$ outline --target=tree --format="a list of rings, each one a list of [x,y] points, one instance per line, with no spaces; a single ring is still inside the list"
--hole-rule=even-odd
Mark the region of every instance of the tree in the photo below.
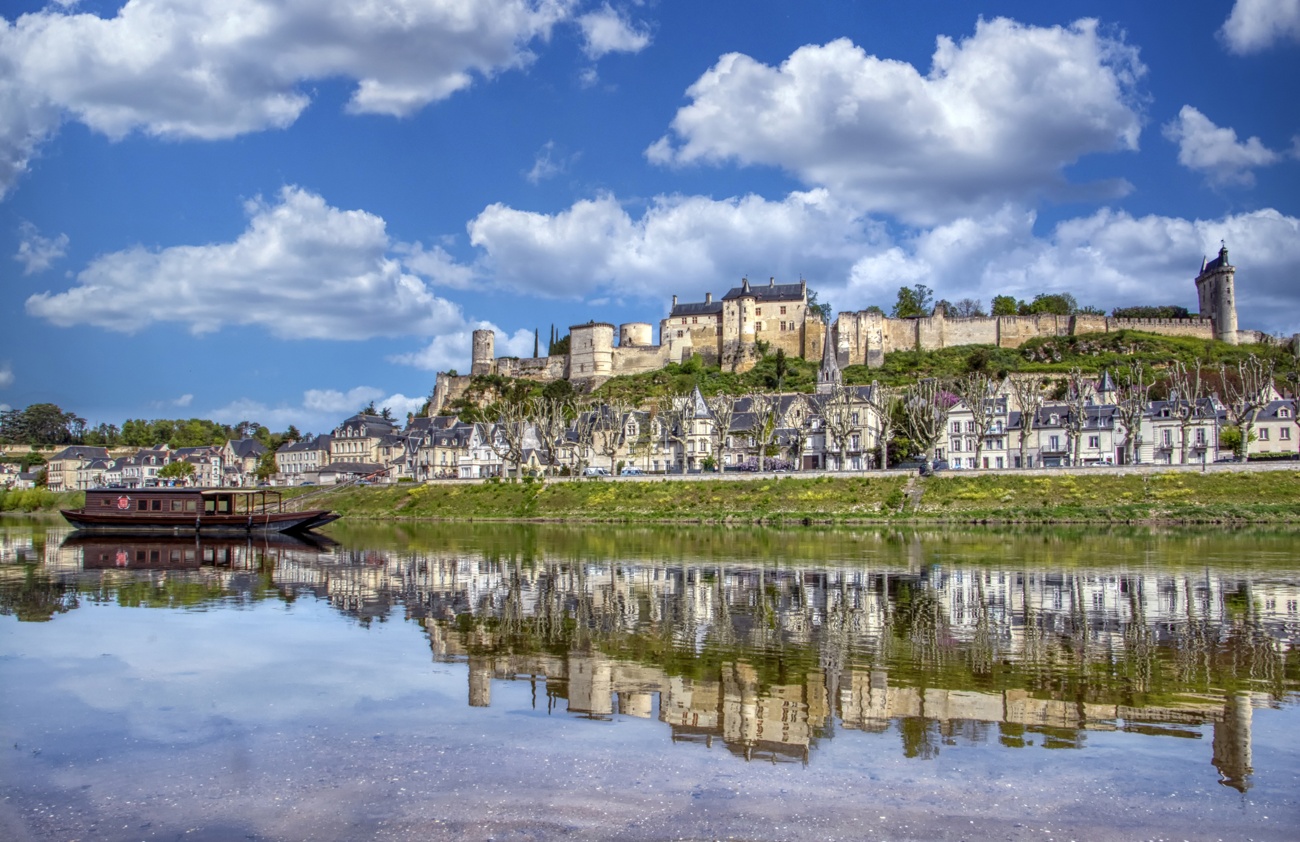
[[[1253,428],[1260,413],[1272,398],[1274,365],[1272,361],[1263,360],[1252,353],[1239,362],[1235,370],[1229,369],[1225,364],[1220,366],[1220,380],[1223,393],[1220,398],[1226,409],[1229,422],[1240,430],[1241,435],[1236,452],[1241,461],[1248,461],[1248,445],[1254,438]]]
[[[378,415],[378,410],[374,400],[372,399],[367,405],[360,410],[359,414],[370,415]]]
[[[1141,362],[1134,361],[1120,374],[1117,395],[1118,423],[1124,431],[1124,460],[1126,464],[1136,464],[1141,441],[1140,428],[1141,422],[1150,405],[1150,391],[1153,384],[1147,380],[1145,368]]]
[[[723,452],[735,416],[737,400],[735,396],[724,391],[705,400],[711,415],[711,423],[714,428],[714,461],[716,465],[723,465]]]
[[[832,321],[833,317],[832,307],[829,302],[822,303],[818,301],[818,292],[809,288],[807,291],[807,311],[810,316],[816,316],[820,317],[822,321],[828,324]]]
[[[1202,363],[1198,359],[1190,369],[1187,364],[1179,360],[1173,362],[1167,372],[1169,384],[1169,400],[1178,414],[1180,434],[1181,464],[1187,464],[1190,446],[1191,428],[1200,420],[1213,410],[1205,404],[1206,386],[1203,377]]]
[[[255,471],[255,475],[259,482],[267,482],[278,473],[278,466],[275,457],[275,450],[268,449],[259,459],[257,467]]]
[[[789,370],[789,364],[784,349],[778,348],[774,360],[774,381],[773,385],[777,393],[781,393],[783,382]]]
[[[994,416],[990,402],[995,399],[1002,386],[1004,378],[992,376],[982,371],[972,371],[954,382],[953,391],[971,411],[975,437],[975,465],[980,466],[985,438],[994,421]]]
[[[1069,293],[1038,294],[1031,303],[1027,305],[1021,303],[1018,308],[1021,315],[1051,314],[1056,315],[1071,315],[1078,310],[1077,300]]]
[[[751,423],[750,434],[757,448],[757,465],[759,472],[764,470],[767,451],[775,436],[777,425],[777,413],[779,409],[779,399],[776,395],[755,389],[747,394]]]
[[[936,378],[925,378],[907,388],[902,399],[904,431],[924,454],[927,463],[932,461],[937,443],[945,431],[950,411],[956,398],[945,389],[945,384]]]
[[[933,292],[928,286],[919,283],[909,287],[900,287],[896,301],[890,315],[894,318],[916,318],[930,315],[933,305]]]
[[[1175,305],[1163,305],[1159,306],[1135,306],[1123,308],[1114,308],[1111,314],[1113,318],[1136,319],[1183,319],[1190,318],[1190,313],[1186,307]]]
[[[593,439],[596,450],[608,458],[611,474],[615,472],[614,460],[624,446],[626,439],[626,424],[630,408],[625,403],[615,402],[597,407],[594,422],[594,435]]]
[[[1087,407],[1091,404],[1094,388],[1091,379],[1078,367],[1071,369],[1066,380],[1065,402],[1067,409],[1066,425],[1067,449],[1070,454],[1069,465],[1079,465],[1083,431],[1086,425]]]
[[[1027,450],[1029,439],[1034,429],[1039,411],[1044,401],[1043,391],[1046,381],[1044,377],[1036,375],[1026,375],[1009,378],[1009,384],[1021,414],[1021,425],[1019,447],[1019,467],[1027,467]]]
[[[574,407],[571,399],[559,397],[548,397],[544,395],[530,400],[530,417],[536,428],[544,459],[551,472],[555,472],[568,442],[568,424],[574,414]]]
[[[158,472],[158,477],[164,479],[182,480],[187,483],[191,482],[196,472],[195,465],[189,461],[180,460],[171,462],[162,467]]]
[[[996,317],[1005,316],[1013,316],[1018,314],[1020,305],[1014,297],[1005,295],[993,296],[991,303],[991,315]]]
[[[847,462],[847,454],[852,438],[856,435],[861,437],[864,425],[865,408],[857,401],[854,390],[836,383],[820,410],[828,436],[834,441],[838,454],[837,470],[842,471],[846,470]]]
[[[290,424],[284,435],[284,439],[287,441],[296,442],[301,441],[303,437],[295,425]]]
[[[893,440],[896,423],[896,414],[900,407],[901,396],[899,391],[893,387],[883,386],[873,380],[866,399],[875,419],[877,439],[880,452],[880,466],[883,471],[889,467],[889,443]]]
[[[539,344],[539,331],[535,327],[534,340],[533,358],[538,358],[540,349]]]
[[[984,317],[988,315],[984,310],[980,300],[967,297],[958,300],[952,309],[952,315],[963,318]]]
[[[65,412],[57,405],[50,403],[31,404],[22,410],[7,410],[0,413],[0,442],[38,446],[73,444],[81,441],[85,433],[86,421],[70,412]]]

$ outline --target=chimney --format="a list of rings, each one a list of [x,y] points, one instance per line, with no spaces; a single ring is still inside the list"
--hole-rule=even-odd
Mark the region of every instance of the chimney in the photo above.
[[[807,297],[806,280],[801,278],[800,285],[801,283],[801,296],[806,300]]]
[[[706,292],[705,303],[708,304],[712,302],[712,292]]]
[[[672,299],[672,306],[674,309],[677,307],[678,301],[678,296],[673,294]]]
[[[770,276],[769,283],[769,287],[774,287],[775,283],[775,281],[774,276]]]

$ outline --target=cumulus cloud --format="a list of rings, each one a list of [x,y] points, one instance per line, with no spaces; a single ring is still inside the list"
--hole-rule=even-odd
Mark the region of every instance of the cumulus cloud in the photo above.
[[[344,211],[329,206],[320,196],[293,186],[283,188],[274,204],[258,198],[245,204],[250,224],[235,242],[154,250],[137,247],[99,257],[76,276],[76,285],[64,292],[46,292],[29,297],[26,312],[61,326],[86,324],[129,333],[159,321],[186,324],[195,335],[213,332],[227,325],[256,325],[281,338],[348,339],[431,333],[464,323],[458,306],[433,294],[421,278],[406,271],[391,250],[383,219],[361,210]]]
[[[1177,118],[1163,127],[1164,136],[1179,145],[1178,161],[1183,166],[1206,174],[1212,184],[1253,186],[1255,178],[1252,169],[1276,163],[1282,156],[1264,146],[1259,137],[1252,137],[1244,142],[1239,141],[1234,129],[1217,126],[1194,107],[1184,104]]]
[[[604,3],[600,9],[581,16],[576,20],[584,36],[583,50],[588,57],[594,60],[614,52],[636,53],[646,48],[652,42],[648,30],[629,21],[623,14]]]
[[[172,405],[183,408],[188,407],[193,403],[193,394],[188,393],[180,396],[172,401]]]
[[[273,405],[250,399],[238,399],[208,412],[206,416],[222,423],[234,424],[248,419],[276,430],[284,430],[291,424],[305,432],[328,433],[344,419],[356,413],[373,401],[377,408],[389,407],[397,424],[404,424],[407,413],[417,413],[424,405],[426,396],[409,397],[400,392],[392,393],[369,386],[359,386],[345,391],[330,389],[306,390],[299,404],[285,403]]]
[[[525,174],[525,178],[529,183],[536,185],[564,172],[568,168],[569,161],[557,153],[554,141],[547,141],[540,150],[536,153],[533,167]]]
[[[11,362],[7,361],[0,365],[0,388],[7,388],[14,383],[15,378]]]
[[[547,39],[554,24],[572,17],[574,0],[427,0],[406,3],[389,14],[376,14],[370,5],[341,0],[283,3],[270,0],[132,0],[110,18],[51,7],[0,25],[0,192],[25,169],[37,148],[65,114],[114,139],[137,129],[157,136],[211,139],[291,125],[310,102],[302,84],[339,77],[356,83],[348,106],[349,112],[406,115],[470,86],[475,79],[528,64],[534,58],[529,45]]]
[[[698,196],[660,196],[636,219],[610,193],[579,202],[556,214],[534,213],[494,203],[468,224],[471,242],[482,249],[481,270],[498,284],[537,295],[575,298],[605,292],[652,300],[726,284],[736,285],[747,272],[754,278],[776,274],[787,280],[841,273],[879,233],[876,224],[863,220],[856,211],[834,200],[826,189],[793,193],[778,202],[752,195],[720,201]]]
[[[1237,0],[1219,33],[1231,52],[1245,54],[1263,51],[1280,41],[1300,41],[1300,0]]]
[[[23,222],[19,229],[19,248],[13,259],[23,264],[25,276],[46,270],[56,261],[65,255],[69,244],[69,238],[65,233],[53,238],[42,237],[37,228],[29,222]]]
[[[1288,334],[1299,330],[1300,294],[1293,281],[1300,272],[1300,220],[1269,209],[1211,220],[1193,220],[1153,215],[1138,217],[1108,209],[1059,223],[1046,237],[1034,235],[1034,213],[1009,207],[989,217],[959,220],[915,233],[856,262],[843,285],[832,283],[823,290],[840,310],[861,309],[873,304],[889,309],[900,286],[925,282],[940,299],[978,298],[988,304],[996,294],[1030,300],[1039,293],[1070,292],[1083,304],[1106,308],[1138,304],[1179,304],[1196,313],[1195,277],[1203,257],[1216,255],[1221,240],[1230,245],[1230,258],[1237,267],[1237,301],[1241,327]]]
[[[940,36],[927,76],[907,63],[870,56],[846,39],[800,48],[777,68],[738,53],[725,55],[686,91],[692,101],[676,113],[669,132],[646,150],[651,161],[667,165],[731,162],[782,167],[810,185],[825,186],[855,198],[864,209],[895,213],[914,221],[927,222],[1050,192],[1070,192],[1062,170],[1090,153],[1136,150],[1141,126],[1137,82],[1145,72],[1136,48],[1100,32],[1096,20],[1082,20],[1065,27],[1040,28],[1000,19],[979,22],[973,35],[959,42]],[[1126,185],[1112,183],[1105,189],[1122,192]]]

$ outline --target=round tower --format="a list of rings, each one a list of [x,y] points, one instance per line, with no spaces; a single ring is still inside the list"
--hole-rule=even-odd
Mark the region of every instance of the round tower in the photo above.
[[[1233,345],[1238,343],[1237,331],[1238,325],[1235,304],[1235,268],[1228,261],[1228,249],[1222,244],[1218,257],[1212,261],[1204,262],[1200,273],[1195,280],[1201,317],[1212,319],[1215,338]]]
[[[651,345],[653,333],[652,326],[647,323],[638,322],[621,324],[619,328],[619,347],[647,347]]]
[[[472,354],[471,375],[484,375],[492,373],[495,360],[494,343],[494,331],[487,329],[473,330],[472,339]]]

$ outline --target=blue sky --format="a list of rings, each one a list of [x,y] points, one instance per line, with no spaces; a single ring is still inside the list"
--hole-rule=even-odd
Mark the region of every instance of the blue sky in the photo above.
[[[924,282],[947,300],[1066,291],[1087,305],[1195,304],[1192,277],[1224,239],[1236,264],[1240,325],[1288,335],[1300,329],[1300,0],[1076,2],[690,2],[555,0],[135,0],[131,3],[4,0],[0,51],[0,406],[52,401],[95,422],[196,416],[323,432],[372,399],[402,413],[419,407],[439,370],[468,368],[471,330],[493,325],[499,354],[531,355],[534,335],[589,320],[659,322],[675,294],[692,301],[750,280],[807,281],[837,312],[893,303],[898,286]]]

